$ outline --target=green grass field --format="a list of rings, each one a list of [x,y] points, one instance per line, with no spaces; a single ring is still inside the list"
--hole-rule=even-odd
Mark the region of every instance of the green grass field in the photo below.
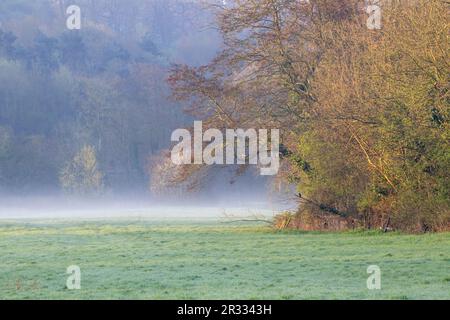
[[[110,221],[60,222],[31,221],[23,222],[0,222],[0,299],[423,299],[450,299],[450,234],[404,235],[357,232],[337,234],[290,232],[276,232],[264,225],[244,223],[236,224],[223,224],[213,220],[185,221],[180,220],[166,221],[138,220],[128,221],[115,219]],[[66,285],[66,268],[72,264],[81,267],[81,290],[67,290]],[[378,265],[382,272],[382,289],[374,291],[367,290],[368,265]]]

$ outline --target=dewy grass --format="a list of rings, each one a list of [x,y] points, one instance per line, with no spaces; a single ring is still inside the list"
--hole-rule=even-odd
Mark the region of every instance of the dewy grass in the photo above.
[[[222,224],[216,221],[160,221],[142,220],[138,221],[113,220],[109,221],[64,221],[54,222],[38,221],[2,223],[0,227],[0,299],[421,299],[450,299],[450,234],[404,235],[399,234],[349,233],[307,233],[301,232],[277,233],[264,225],[244,223],[234,224]],[[382,290],[367,290],[368,265],[378,265],[381,270]],[[73,264],[81,268],[81,290],[68,290],[66,269]]]

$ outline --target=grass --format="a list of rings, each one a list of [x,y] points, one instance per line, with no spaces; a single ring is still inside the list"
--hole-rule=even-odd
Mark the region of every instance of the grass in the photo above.
[[[450,234],[405,235],[356,232],[350,233],[307,233],[297,232],[277,233],[263,225],[243,223],[231,225],[210,220],[194,221],[111,220],[107,221],[50,222],[38,221],[0,223],[0,299],[450,299]],[[81,290],[66,290],[66,268],[71,265],[78,265],[82,271]],[[367,290],[368,265],[378,265],[382,272],[382,289],[374,291]]]

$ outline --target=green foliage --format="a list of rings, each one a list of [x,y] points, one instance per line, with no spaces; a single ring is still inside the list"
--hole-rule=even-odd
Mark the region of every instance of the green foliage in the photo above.
[[[390,227],[411,231],[445,230],[450,228],[450,203],[449,118],[450,114],[449,91],[448,40],[444,35],[449,28],[443,13],[445,4],[438,1],[428,1],[425,7],[417,8],[395,1],[383,10],[383,28],[372,37],[367,37],[366,31],[357,24],[329,24],[336,36],[323,40],[327,47],[322,53],[322,58],[314,75],[311,88],[317,102],[310,107],[317,116],[309,118],[306,126],[300,126],[298,142],[290,159],[291,171],[300,193],[325,207],[331,207],[349,213],[351,217],[364,221],[367,227]],[[306,204],[300,208],[321,215],[321,205],[310,206]],[[339,58],[340,52],[346,52],[352,59],[344,60]],[[409,17],[398,21],[398,16]]]

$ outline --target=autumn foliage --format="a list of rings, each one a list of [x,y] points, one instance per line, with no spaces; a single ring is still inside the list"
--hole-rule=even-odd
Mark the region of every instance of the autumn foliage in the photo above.
[[[217,128],[234,127],[276,127],[282,130],[284,169],[278,178],[298,187],[299,211],[291,226],[319,229],[366,228],[399,229],[413,232],[447,230],[450,224],[449,74],[449,28],[448,5],[445,1],[380,1],[382,12],[382,29],[369,31],[366,26],[367,16],[364,1],[353,0],[339,1],[314,0],[308,1],[286,0],[235,1],[230,7],[218,9],[217,16],[226,47],[209,65],[197,68],[176,65],[169,80],[176,98],[190,105],[189,110],[209,126]],[[339,228],[330,227],[330,218]]]

